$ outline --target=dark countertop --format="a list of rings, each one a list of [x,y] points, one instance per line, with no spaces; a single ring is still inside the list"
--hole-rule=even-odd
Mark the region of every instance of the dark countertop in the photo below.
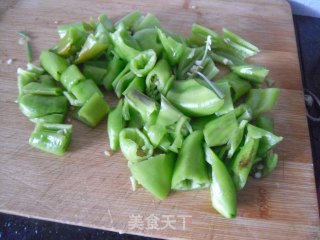
[[[7,239],[34,240],[40,239],[53,240],[62,240],[66,239],[73,240],[91,240],[114,239],[118,240],[135,239],[153,239],[138,236],[123,234],[123,235],[113,232],[94,229],[34,219],[5,214],[0,214],[0,239],[7,240]],[[294,20],[296,31],[297,42],[299,47],[299,53],[301,68],[303,84],[306,94],[310,94],[308,90],[320,98],[320,18],[307,17],[294,15]],[[316,122],[308,119],[314,165],[319,207],[320,210],[320,122]],[[313,106],[307,108],[311,116],[320,117],[320,106],[316,106],[314,99]]]

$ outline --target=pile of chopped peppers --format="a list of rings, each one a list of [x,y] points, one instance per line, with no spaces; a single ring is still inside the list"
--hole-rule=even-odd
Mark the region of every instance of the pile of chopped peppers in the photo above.
[[[71,141],[72,125],[64,123],[67,114],[72,112],[74,118],[91,127],[95,127],[107,116],[107,129],[110,147],[114,151],[121,149],[132,175],[130,179],[134,188],[142,186],[158,199],[165,199],[170,191],[186,191],[198,189],[210,189],[213,208],[226,218],[234,218],[237,213],[237,192],[244,188],[250,175],[256,178],[261,178],[270,174],[277,167],[278,155],[271,150],[283,139],[274,134],[273,120],[264,114],[273,109],[280,93],[279,89],[270,87],[270,81],[266,80],[269,70],[261,66],[246,63],[246,59],[258,53],[258,48],[226,28],[219,34],[203,26],[196,24],[192,25],[191,35],[187,38],[164,29],[157,18],[151,14],[142,15],[138,12],[133,12],[114,23],[105,15],[101,15],[97,21],[82,22],[58,26],[60,39],[56,46],[40,53],[40,66],[33,64],[30,50],[26,70],[21,68],[17,69],[19,94],[18,101],[21,112],[35,124],[35,128],[31,135],[29,142],[32,146],[47,152],[60,155],[65,153]],[[110,108],[104,97],[114,91],[119,100],[115,107]],[[229,69],[229,73],[217,79],[219,70],[217,66]]]

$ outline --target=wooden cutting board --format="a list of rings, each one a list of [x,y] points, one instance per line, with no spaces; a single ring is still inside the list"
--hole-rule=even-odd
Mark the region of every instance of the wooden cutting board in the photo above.
[[[266,0],[192,1],[188,0],[136,1],[82,1],[42,0],[19,1],[1,0],[0,5],[0,72],[1,90],[0,132],[1,140],[0,171],[0,211],[3,212],[114,231],[166,238],[213,239],[320,239],[319,223],[314,176],[300,75],[295,37],[290,7],[286,1]],[[271,176],[262,180],[251,179],[238,198],[238,217],[233,220],[224,219],[211,208],[209,191],[205,190],[171,194],[165,201],[158,201],[142,189],[132,192],[129,179],[130,175],[125,160],[119,152],[108,158],[103,153],[108,147],[105,122],[95,129],[91,129],[73,120],[74,130],[73,140],[68,153],[63,157],[56,157],[31,148],[28,144],[28,138],[34,126],[19,111],[15,100],[17,95],[16,78],[16,67],[25,66],[26,58],[25,50],[18,42],[17,30],[25,30],[31,35],[34,56],[38,57],[41,50],[51,47],[58,39],[56,31],[57,24],[68,23],[98,17],[102,12],[107,14],[114,20],[133,10],[154,13],[167,28],[186,35],[190,33],[191,24],[197,22],[218,31],[223,27],[229,28],[255,44],[263,51],[250,61],[267,66],[271,70],[270,77],[282,91],[279,102],[272,114],[275,119],[276,133],[285,137],[277,149],[280,155],[280,164]],[[164,229],[155,229],[157,225],[151,225],[151,219]],[[13,64],[7,65],[6,59],[13,59]]]

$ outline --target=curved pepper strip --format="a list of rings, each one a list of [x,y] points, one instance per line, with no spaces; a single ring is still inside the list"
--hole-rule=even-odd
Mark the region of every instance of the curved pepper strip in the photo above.
[[[239,128],[236,129],[231,136],[227,144],[228,148],[227,157],[230,159],[234,154],[236,152],[242,141],[244,134],[245,127],[247,126],[248,121],[244,120],[242,120],[239,125]]]
[[[102,83],[103,79],[107,72],[106,67],[106,63],[103,61],[91,61],[83,64],[83,72],[84,76],[88,79],[92,79],[98,85],[102,85]]]
[[[209,147],[219,146],[227,143],[233,135],[234,133],[238,128],[238,122],[233,112],[229,113],[221,116],[207,123],[203,131],[205,140]]]
[[[122,59],[126,60],[128,62],[133,58],[139,54],[139,50],[137,46],[137,43],[132,43],[136,40],[131,39],[133,38],[128,34],[128,32],[122,24],[118,27],[118,28],[114,33],[110,34],[114,46],[114,50],[117,55]]]
[[[135,23],[133,27],[133,31],[136,32],[147,29],[154,29],[156,27],[160,27],[160,22],[158,18],[152,14],[148,13],[147,14],[146,16],[139,17],[141,18],[137,21]]]
[[[204,150],[202,144],[203,139],[203,135],[201,131],[193,131],[184,141],[181,149],[178,155],[178,158],[175,165],[172,181],[172,189],[177,190],[188,190],[206,188],[210,187],[210,181],[208,176],[208,172],[206,166]]]
[[[153,153],[154,148],[153,147],[146,136],[138,129],[134,128],[124,128],[120,133],[119,139],[120,145],[121,150],[124,155],[128,161],[132,163],[136,163],[147,159],[151,157]]]
[[[89,34],[79,53],[77,54],[77,58],[75,61],[76,64],[78,64],[93,58],[99,55],[105,50],[109,47],[111,40],[109,31],[107,30],[105,25],[101,23],[99,23],[96,29],[95,34]]]
[[[45,84],[37,82],[31,82],[29,83],[23,87],[23,94],[29,94],[42,95],[53,96],[57,96],[62,94],[62,89],[56,86],[49,86]]]
[[[129,29],[134,26],[134,25],[141,17],[141,13],[138,11],[134,11],[130,13],[123,17],[115,23],[116,28],[118,29],[122,27],[126,29]]]
[[[231,39],[227,36],[226,35],[222,36],[219,35],[213,31],[203,26],[197,24],[193,24],[192,27],[192,35],[189,41],[199,46],[202,46],[205,42],[206,39],[208,35],[211,36],[213,44],[214,51],[220,50],[222,52],[228,52],[235,56],[237,58],[242,60],[248,57],[255,55],[258,52],[251,49],[253,48],[246,46],[243,42],[244,40],[238,36],[234,34],[231,38]]]
[[[185,79],[189,78],[188,73],[193,65],[194,65],[196,60],[201,59],[202,56],[205,50],[205,48],[204,47],[200,47],[198,48],[187,48],[181,57],[180,61],[179,62],[176,74],[177,78],[177,79],[182,80],[180,79]]]
[[[203,117],[193,118],[191,120],[191,125],[193,130],[199,130],[203,131],[205,127],[206,124],[211,121],[217,118],[218,117],[214,114],[211,115]]]
[[[193,117],[194,116],[205,116],[210,115],[214,113],[220,109],[224,105],[224,100],[219,98],[213,91],[204,86],[199,83],[194,79],[191,79],[183,81],[175,81],[170,89],[167,94],[167,97],[170,102],[187,116]]]
[[[275,105],[280,94],[280,89],[276,88],[267,88],[265,89],[251,89],[248,94],[245,103],[246,104],[251,108],[253,115],[253,117],[256,117],[263,113],[267,112],[271,110],[272,110]]]
[[[135,75],[139,77],[143,77],[145,76],[152,70],[156,63],[157,59],[157,57],[155,51],[151,49],[141,52],[134,57],[134,58],[130,60],[130,69]]]
[[[106,69],[107,71],[107,72],[102,81],[103,84],[107,91],[108,90],[112,90],[112,84],[114,80],[118,75],[122,72],[126,65],[126,62],[122,60],[116,55],[114,56],[113,56],[111,60],[108,64]]]
[[[163,49],[162,43],[158,41],[158,34],[156,29],[154,28],[148,28],[137,31],[133,36],[133,37],[139,45],[142,51],[143,50],[153,49],[156,53],[159,58],[162,53]]]
[[[121,99],[118,103],[118,105],[109,113],[108,117],[107,130],[109,139],[109,143],[110,147],[113,151],[117,151],[119,148],[119,136],[121,131],[124,127],[125,126],[125,122],[122,116],[123,100]]]
[[[232,71],[242,78],[246,79],[254,83],[262,83],[265,79],[269,72],[269,70],[261,66],[253,65],[240,65],[238,66],[233,66],[231,67]]]
[[[259,145],[259,139],[254,139],[246,138],[246,142],[240,149],[240,150],[235,156],[231,164],[231,170],[233,173],[233,180],[237,190],[241,190],[245,185],[247,181],[248,177],[253,165],[253,162],[256,156]]]
[[[132,90],[125,94],[125,99],[130,106],[131,107],[138,112],[139,112],[142,118],[143,122],[150,125],[154,123],[158,114],[159,110],[159,107],[157,102],[145,95],[135,90]]]
[[[50,114],[42,117],[32,118],[28,119],[32,122],[37,123],[35,124],[52,123],[63,123],[63,122],[65,118],[65,114],[64,113],[62,114]]]
[[[56,54],[47,50],[45,51],[43,51],[40,55],[40,62],[42,66],[56,81],[60,81],[60,77],[63,72],[67,69],[68,65],[67,60]]]
[[[211,195],[211,200],[213,208],[217,210],[221,215],[227,218],[232,218],[236,217],[237,211],[237,204],[236,191],[235,186],[229,172],[224,164],[208,146],[205,146],[205,150],[206,160],[211,166],[212,174],[210,189]]]
[[[37,124],[29,139],[29,143],[34,147],[44,151],[58,155],[63,155],[67,149],[69,145],[71,140],[72,130],[72,125],[66,124],[51,124],[46,123],[46,124]]]
[[[171,189],[171,183],[173,171],[175,160],[175,155],[171,153],[167,154],[161,154],[148,158],[147,160],[141,161],[137,163],[133,163],[129,162],[128,165],[133,177],[147,190],[157,198],[163,200],[167,196]]]
[[[283,140],[283,137],[281,137],[277,136],[272,133],[260,128],[254,126],[250,124],[248,124],[247,129],[247,140],[245,141],[249,141],[251,139],[259,139],[260,141],[259,147],[258,150],[257,155],[261,157],[262,156],[269,150],[275,146],[277,144]]]
[[[218,116],[220,116],[222,115],[230,112],[234,110],[234,107],[231,95],[231,91],[230,86],[228,83],[217,83],[216,85],[221,91],[224,95],[224,103],[222,107],[216,112],[214,113]]]
[[[86,31],[82,30],[77,27],[70,27],[70,28],[66,30],[64,37],[59,40],[58,44],[54,47],[53,51],[54,51],[61,56],[66,57],[71,55],[80,50],[86,39]]]
[[[224,76],[220,79],[216,81],[217,85],[219,83],[228,83],[230,86],[232,90],[232,98],[234,102],[238,100],[240,97],[244,95],[252,88],[250,83],[249,83],[245,80],[244,80],[239,77],[234,73],[230,73]]]
[[[27,70],[21,69],[23,68],[18,68],[17,71],[17,75],[18,75],[17,79],[17,83],[18,87],[19,95],[23,94],[23,87],[29,83],[32,82],[36,81],[38,77],[39,77],[37,73]]]
[[[174,76],[172,75],[170,66],[166,60],[164,59],[160,59],[150,73],[147,75],[146,80],[146,89],[147,95],[155,99],[160,99],[160,95],[162,95],[166,96],[167,93],[172,85],[172,84],[174,80]]]
[[[247,41],[242,38],[229,30],[225,28],[222,29],[223,35],[224,37],[229,39],[234,42],[247,48],[255,52],[260,52],[259,48]]]
[[[186,47],[185,45],[178,42],[171,37],[170,36],[166,36],[164,32],[158,28],[157,29],[158,35],[162,44],[166,54],[167,54],[170,64],[173,65],[177,64],[181,58],[186,49]]]
[[[29,118],[35,118],[42,117],[47,115],[59,113],[64,114],[67,112],[68,105],[67,100],[64,96],[53,96],[37,95],[33,95],[27,94],[19,97],[18,101],[19,103],[19,107],[22,113]]]
[[[140,92],[144,92],[146,87],[145,78],[141,77],[135,77],[122,94],[124,95],[128,94],[126,93],[132,90],[135,90]]]
[[[191,126],[189,124],[189,119],[185,116],[179,111],[171,105],[171,104],[165,97],[161,96],[161,107],[158,115],[154,125],[150,126],[151,127],[146,127],[148,136],[152,144],[156,147],[160,144],[164,137],[166,137],[167,143],[167,147],[162,146],[162,148],[176,152],[181,148],[184,137],[186,135],[190,132],[192,132]],[[169,133],[170,137],[167,136]]]

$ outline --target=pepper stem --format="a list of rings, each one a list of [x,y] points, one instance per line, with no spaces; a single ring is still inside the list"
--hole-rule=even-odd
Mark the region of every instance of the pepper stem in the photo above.
[[[27,53],[27,59],[28,63],[32,63],[33,59],[32,55],[32,51],[30,43],[30,37],[25,33],[21,31],[19,31],[18,34],[21,38],[22,39],[24,44],[26,45]]]

